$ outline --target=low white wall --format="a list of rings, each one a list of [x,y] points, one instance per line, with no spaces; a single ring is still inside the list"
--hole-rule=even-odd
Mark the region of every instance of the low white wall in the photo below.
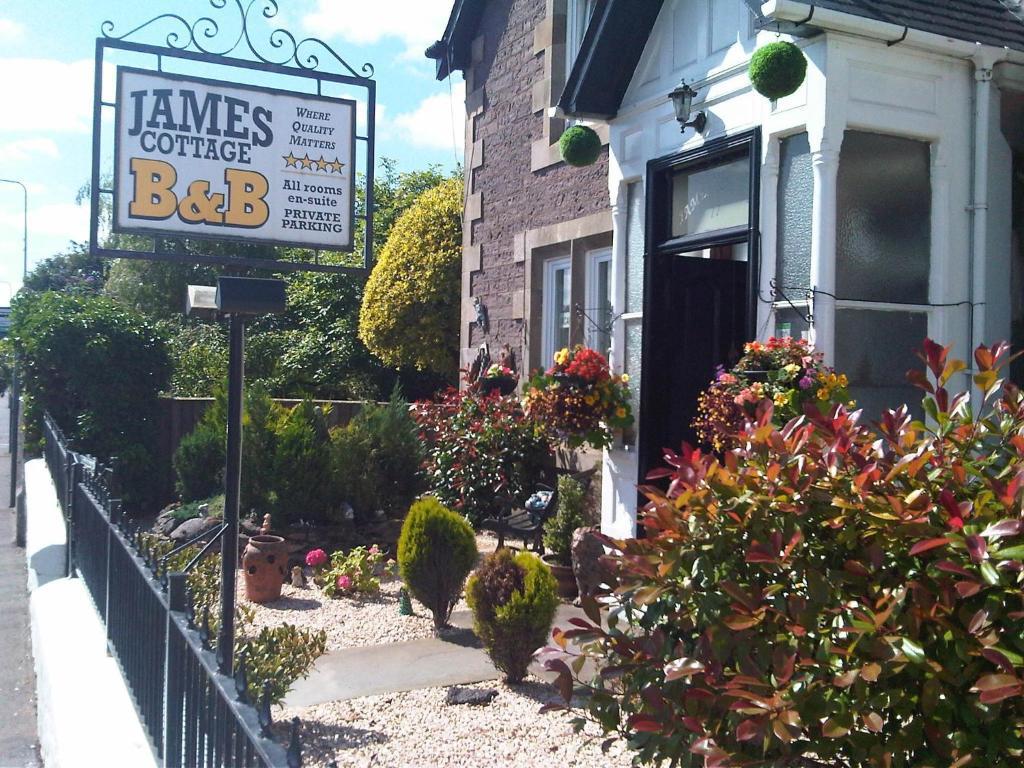
[[[81,578],[64,578],[66,545],[65,530],[54,487],[42,458],[25,463],[25,502],[27,522],[26,552],[29,566],[30,620],[37,685],[37,707],[40,751],[46,768],[154,768],[158,765],[118,667],[106,650],[105,630]]]

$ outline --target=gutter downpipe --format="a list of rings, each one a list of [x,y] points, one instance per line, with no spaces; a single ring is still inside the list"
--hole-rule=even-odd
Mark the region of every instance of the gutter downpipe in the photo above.
[[[971,198],[967,210],[971,218],[969,273],[968,285],[970,305],[969,349],[971,354],[976,346],[984,341],[986,315],[985,310],[988,227],[988,161],[992,111],[992,78],[994,66],[1001,61],[1024,65],[1024,52],[952,39],[935,34],[827,9],[816,8],[812,24],[818,28],[863,37],[893,45],[899,44],[971,62],[973,67],[972,162]],[[793,0],[769,0],[761,5],[764,16],[782,21],[799,21],[807,19],[814,5]]]
[[[977,345],[984,342],[986,323],[985,311],[988,238],[988,165],[990,125],[992,110],[992,78],[996,57],[980,53],[972,58],[974,84],[972,134],[973,153],[972,196],[968,211],[972,218],[971,243],[971,257],[969,262],[970,310],[970,338],[969,351],[972,355]]]

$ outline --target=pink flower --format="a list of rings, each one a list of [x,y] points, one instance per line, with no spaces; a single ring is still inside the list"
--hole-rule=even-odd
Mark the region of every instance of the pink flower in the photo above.
[[[374,544],[370,547],[369,551],[370,553],[375,555],[379,553],[380,552],[378,544]]]
[[[324,550],[320,549],[314,549],[307,553],[305,560],[307,566],[314,568],[320,567],[328,562],[328,556]]]
[[[348,575],[344,575],[339,576],[336,582],[337,588],[344,591],[349,589],[352,583],[351,579]]]

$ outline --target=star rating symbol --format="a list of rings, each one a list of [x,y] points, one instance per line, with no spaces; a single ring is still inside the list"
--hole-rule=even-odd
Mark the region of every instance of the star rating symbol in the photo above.
[[[304,169],[312,169],[316,161],[309,158],[308,154],[299,160],[299,161]]]
[[[282,156],[286,163],[286,167],[298,167],[299,159],[292,154],[293,153],[289,153],[289,156]]]
[[[327,164],[330,166],[332,172],[341,173],[341,169],[345,164],[341,162],[337,158],[332,162]]]
[[[325,160],[321,154],[320,160],[316,161],[317,170],[323,171],[327,171],[331,164],[330,162]]]

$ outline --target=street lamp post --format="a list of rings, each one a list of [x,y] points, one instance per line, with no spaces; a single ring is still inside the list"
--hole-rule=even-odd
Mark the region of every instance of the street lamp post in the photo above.
[[[23,277],[27,276],[27,238],[28,234],[27,221],[27,188],[21,181],[8,179],[0,179],[0,183],[14,184],[20,187],[23,195],[23,224],[24,228],[23,233]]]
[[[20,408],[18,386],[18,373],[15,365],[9,388],[10,389],[9,408],[10,412],[9,445],[11,476],[9,507],[16,508],[17,497]],[[8,179],[0,179],[0,183],[14,184],[22,188],[23,200],[23,280],[27,275],[27,188],[21,181]],[[19,545],[23,545],[21,533],[22,529],[19,518],[18,533],[17,538]]]

